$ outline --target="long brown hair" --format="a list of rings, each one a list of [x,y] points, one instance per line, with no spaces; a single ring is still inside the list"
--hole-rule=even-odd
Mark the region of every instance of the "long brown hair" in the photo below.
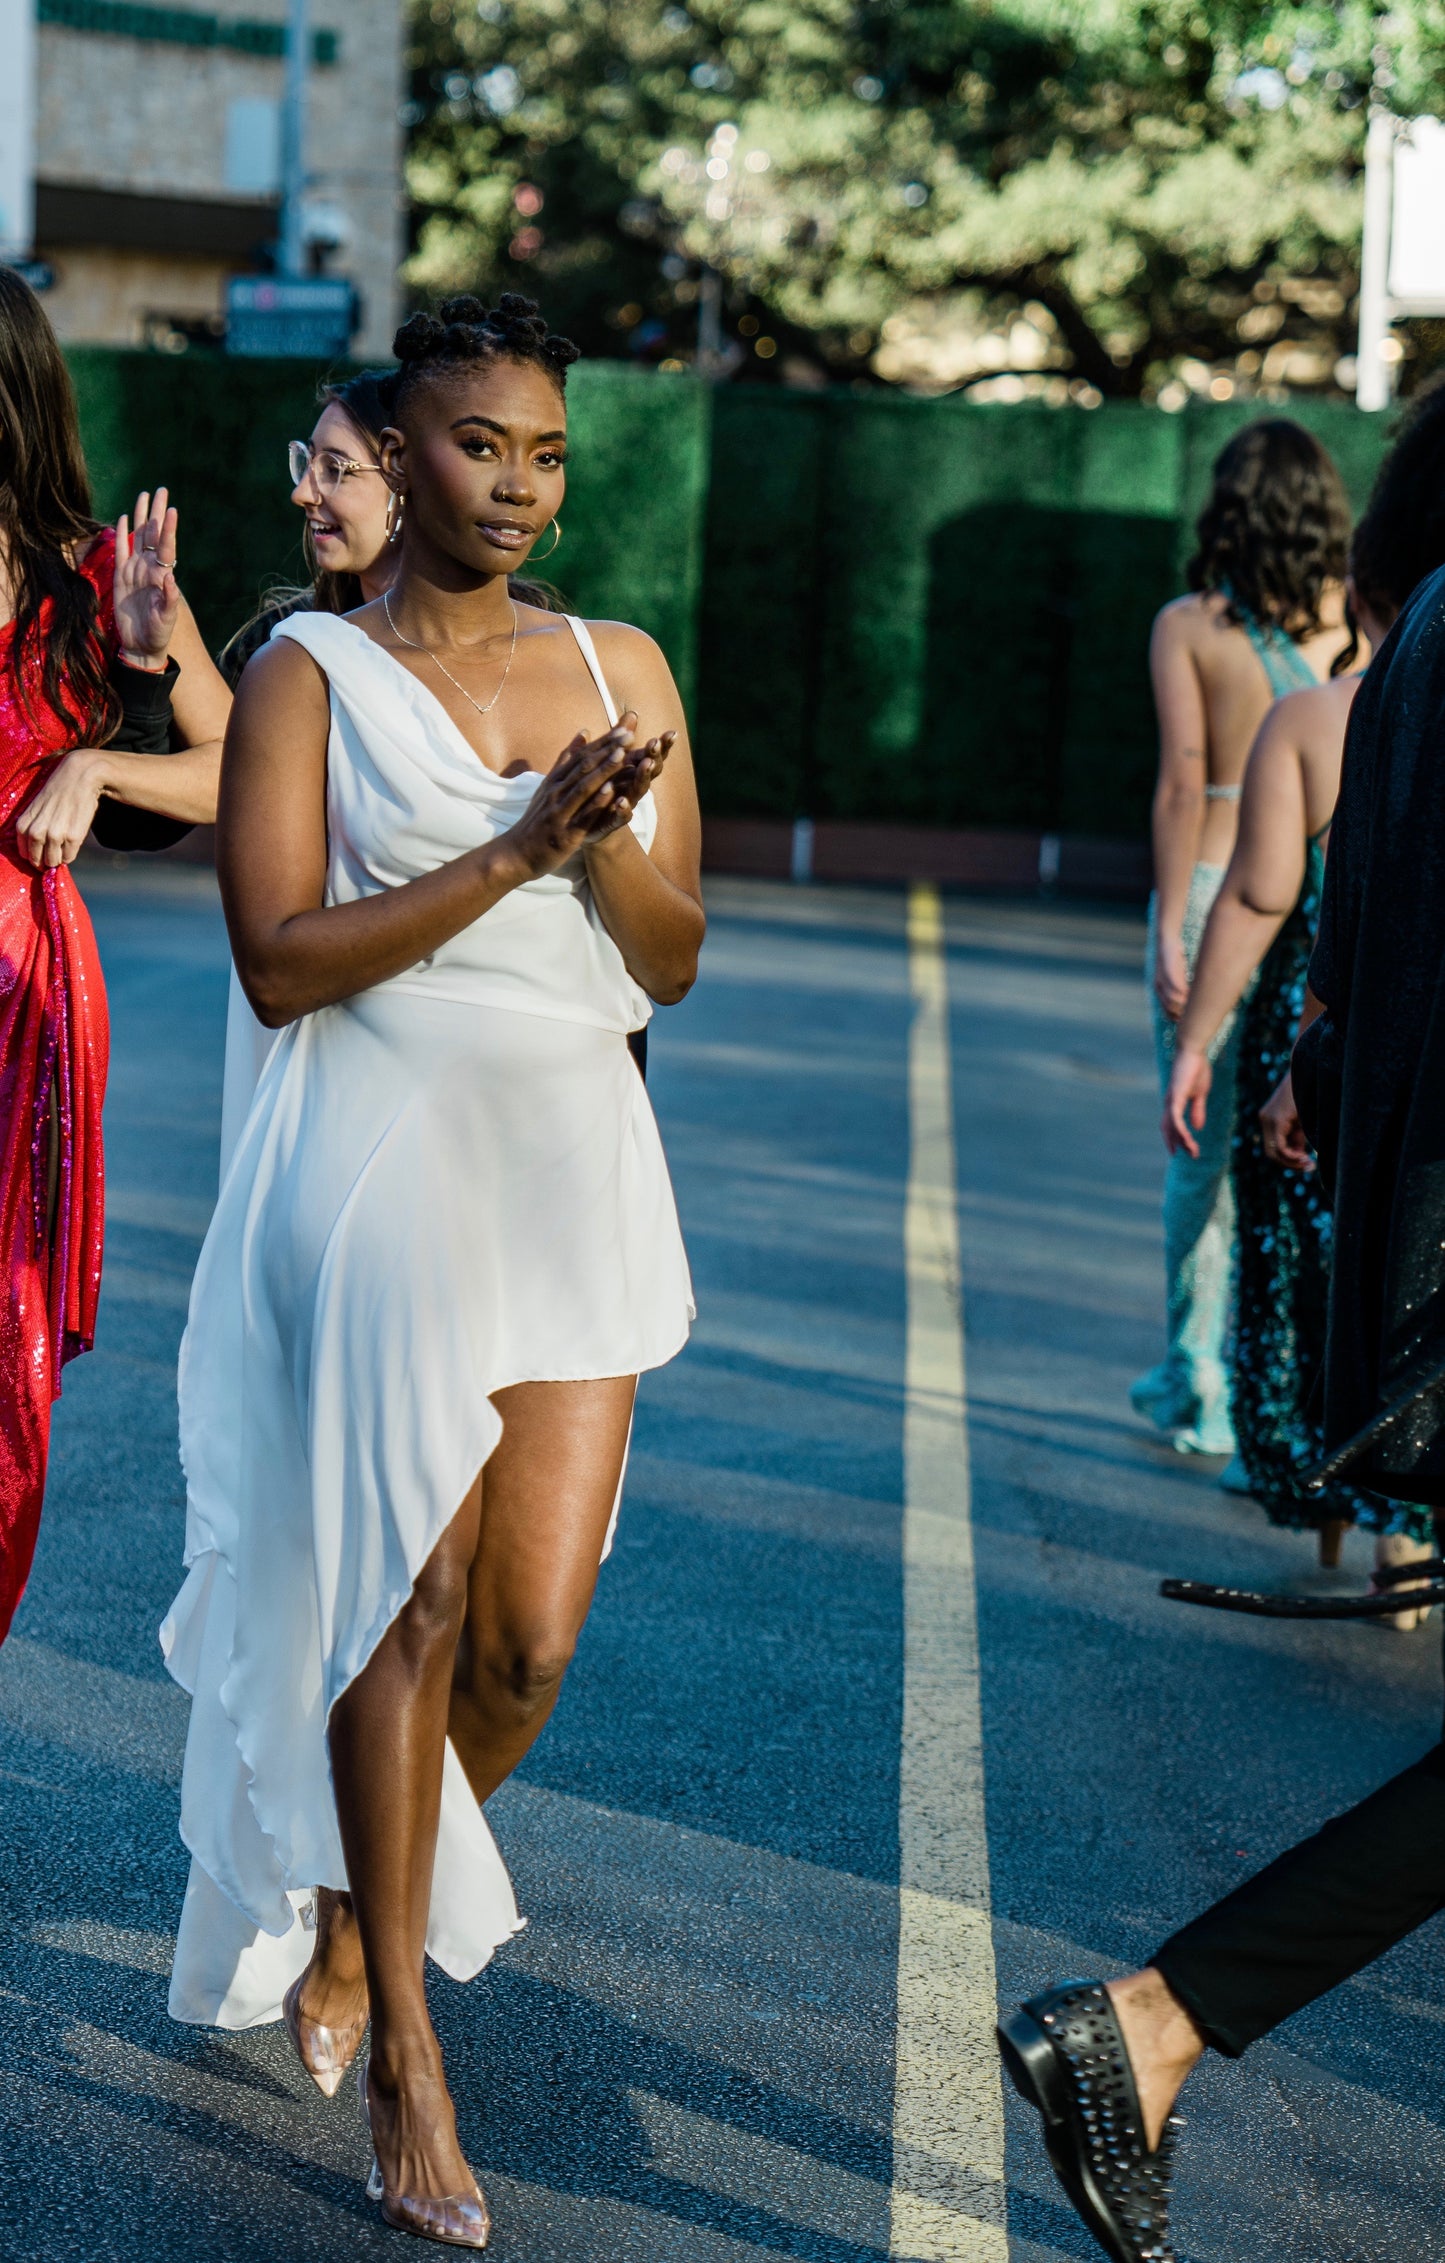
[[[1186,571],[1190,589],[1223,594],[1230,617],[1239,622],[1245,616],[1297,638],[1320,631],[1321,603],[1327,587],[1344,579],[1351,514],[1342,481],[1331,457],[1315,437],[1293,420],[1272,417],[1248,424],[1227,443],[1214,464],[1212,492],[1197,524],[1198,548]]]
[[[30,691],[37,671],[45,702],[81,739],[106,737],[114,727],[118,710],[108,683],[106,654],[96,633],[99,602],[95,586],[73,563],[99,533],[81,441],[73,386],[53,330],[35,294],[14,270],[0,265],[0,537],[11,582],[14,614],[11,661],[22,704],[34,723]],[[51,606],[48,622],[41,624],[47,599]]]

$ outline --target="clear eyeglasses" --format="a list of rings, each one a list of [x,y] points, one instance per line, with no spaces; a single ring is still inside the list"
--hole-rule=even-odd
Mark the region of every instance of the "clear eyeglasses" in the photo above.
[[[294,440],[288,444],[288,465],[293,487],[300,486],[310,475],[321,495],[333,494],[348,477],[370,473],[381,474],[379,465],[360,463],[331,449],[314,450],[308,441]]]

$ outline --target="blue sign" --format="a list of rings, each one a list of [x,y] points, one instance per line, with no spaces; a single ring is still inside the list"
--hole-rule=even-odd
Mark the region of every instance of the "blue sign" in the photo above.
[[[56,281],[54,269],[48,262],[34,258],[13,260],[7,263],[33,291],[40,293],[50,290]]]
[[[356,290],[348,280],[332,278],[298,279],[268,277],[232,277],[227,284],[227,352],[240,355],[326,360],[346,353],[357,324]]]

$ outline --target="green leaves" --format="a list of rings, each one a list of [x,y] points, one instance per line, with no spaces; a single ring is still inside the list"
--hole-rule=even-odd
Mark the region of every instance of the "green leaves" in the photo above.
[[[858,368],[887,322],[951,295],[981,329],[1003,330],[1025,304],[1045,309],[1055,337],[1047,364],[1113,394],[1151,393],[1186,365],[1271,383],[1297,346],[1325,373],[1350,345],[1365,108],[1372,77],[1398,109],[1437,106],[1445,64],[1445,0],[1409,0],[1391,11],[1386,56],[1378,10],[1361,0],[967,0],[629,0],[428,0],[413,15],[411,188],[422,218],[410,274],[418,288],[534,286],[586,346],[616,351],[648,332],[650,354],[690,354],[699,267],[720,269],[739,309],[751,301],[842,372]],[[709,138],[721,123],[737,126],[736,150],[719,178]],[[1312,307],[1280,293],[1301,274],[1327,286]],[[1251,338],[1261,304],[1286,309],[1272,339]],[[526,183],[542,191],[542,207],[522,226],[515,197]]]

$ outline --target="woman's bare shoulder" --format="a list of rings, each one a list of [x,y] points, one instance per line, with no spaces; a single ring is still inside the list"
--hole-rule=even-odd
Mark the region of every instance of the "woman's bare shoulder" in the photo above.
[[[1301,765],[1308,776],[1318,763],[1335,764],[1339,759],[1358,676],[1346,676],[1289,692],[1273,703],[1261,724],[1250,759],[1251,768],[1272,769]]]
[[[1316,752],[1332,752],[1343,744],[1344,731],[1361,678],[1358,673],[1349,673],[1291,692],[1277,701],[1271,712],[1271,722],[1306,756]]]
[[[319,659],[294,636],[280,634],[261,646],[247,662],[234,688],[237,705],[249,712],[278,701],[320,700],[323,704],[329,700],[329,680]]]
[[[1209,647],[1217,637],[1219,630],[1233,628],[1228,616],[1227,600],[1217,592],[1190,592],[1169,601],[1156,614],[1153,626],[1155,644],[1199,652]]]
[[[646,631],[627,623],[614,620],[592,620],[585,623],[601,657],[614,655],[618,660],[667,665],[659,644]]]
[[[622,708],[651,716],[659,707],[674,708],[678,697],[669,665],[660,645],[646,631],[619,621],[591,621],[586,624],[596,648],[601,668]]]

